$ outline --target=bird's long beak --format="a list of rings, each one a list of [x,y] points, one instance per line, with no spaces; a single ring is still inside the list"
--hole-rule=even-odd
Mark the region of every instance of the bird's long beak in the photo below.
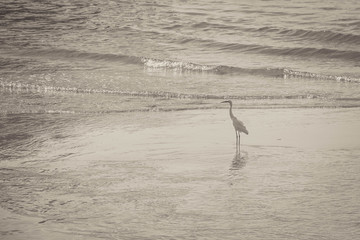
[[[229,101],[227,99],[226,101],[222,101],[221,103],[229,103]]]

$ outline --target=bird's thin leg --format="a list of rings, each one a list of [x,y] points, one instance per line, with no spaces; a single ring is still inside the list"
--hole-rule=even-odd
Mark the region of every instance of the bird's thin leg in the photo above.
[[[238,133],[235,129],[236,137],[236,147],[238,144]]]
[[[237,152],[237,153],[240,157],[240,132],[237,131],[237,137],[236,135],[237,139],[236,144],[237,150],[236,148]]]
[[[236,131],[235,130],[236,134],[236,154],[238,154],[238,132]]]
[[[236,150],[238,155],[240,151],[240,147],[239,144],[240,146],[239,137],[240,133],[237,131],[236,132]]]
[[[240,156],[240,131],[238,134],[238,144],[239,146],[238,145],[239,151],[239,158]]]

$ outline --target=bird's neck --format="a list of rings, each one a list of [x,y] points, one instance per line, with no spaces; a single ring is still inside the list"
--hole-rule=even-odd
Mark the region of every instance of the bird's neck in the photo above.
[[[232,120],[235,116],[233,114],[232,110],[232,106],[231,104],[229,110],[230,117]]]

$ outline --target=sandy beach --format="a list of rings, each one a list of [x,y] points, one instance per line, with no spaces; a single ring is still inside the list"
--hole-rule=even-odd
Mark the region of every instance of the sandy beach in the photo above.
[[[316,239],[354,239],[358,237],[359,182],[360,124],[358,120],[360,109],[235,109],[234,113],[247,125],[250,134],[241,136],[241,157],[236,153],[235,135],[227,109],[166,112],[144,112],[82,116],[80,121],[66,115],[37,115],[43,119],[35,131],[39,140],[46,135],[46,140],[35,153],[12,161],[1,161],[1,230],[2,239],[63,239],[67,237],[79,239],[216,239],[220,236],[224,239]],[[68,122],[57,129],[45,123],[55,118]]]

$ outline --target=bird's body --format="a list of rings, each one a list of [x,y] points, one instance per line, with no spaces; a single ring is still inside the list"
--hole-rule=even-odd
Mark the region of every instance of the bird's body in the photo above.
[[[248,135],[248,132],[245,126],[242,121],[239,120],[235,117],[232,118],[233,124],[233,125],[236,131],[240,132],[238,133],[242,132]]]
[[[221,103],[229,103],[230,105],[229,111],[231,120],[232,120],[234,128],[235,128],[235,131],[239,133],[242,132],[246,134],[248,134],[248,132],[243,122],[239,120],[233,115],[232,108],[232,101],[230,100],[226,100],[228,101],[224,101]]]
[[[239,120],[233,115],[232,108],[232,102],[231,100],[227,100],[220,103],[229,103],[230,105],[229,111],[230,117],[233,123],[234,129],[235,127],[236,136],[236,140],[237,146],[239,149],[240,152],[240,133],[242,132],[248,135],[249,132],[248,131],[245,126],[243,122]]]

